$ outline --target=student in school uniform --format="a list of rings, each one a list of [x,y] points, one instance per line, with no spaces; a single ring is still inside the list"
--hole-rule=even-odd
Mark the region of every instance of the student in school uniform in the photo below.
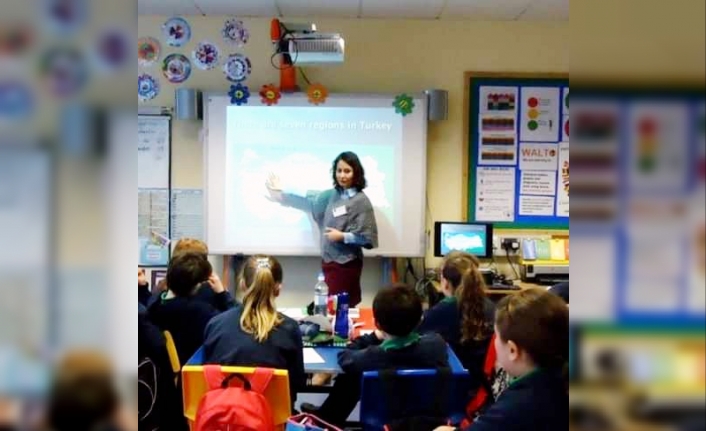
[[[170,262],[167,274],[168,291],[163,293],[158,301],[154,302],[148,309],[149,318],[163,331],[168,331],[172,334],[181,365],[185,364],[196,351],[202,345],[204,330],[209,321],[223,310],[230,309],[233,305],[232,299],[218,278],[214,276],[211,266],[205,256],[199,253],[184,253],[173,258]],[[202,283],[208,283],[214,294],[214,299],[210,302],[199,299],[196,295],[196,290]]]
[[[330,394],[320,408],[307,403],[301,405],[302,411],[314,414],[330,423],[342,426],[360,399],[362,372],[367,371],[397,369],[431,369],[448,366],[448,359],[446,343],[438,334],[419,335],[415,330],[419,324],[422,314],[422,303],[416,292],[404,285],[398,285],[378,291],[373,303],[373,313],[377,327],[374,333],[357,338],[343,351],[339,353],[338,362],[344,373],[337,377]]]
[[[484,280],[479,270],[479,262],[476,257],[464,252],[455,251],[448,254],[443,261],[440,273],[440,287],[445,298],[426,312],[418,329],[420,333],[437,332],[449,344],[463,365],[475,375],[480,375],[493,331],[495,304],[486,297]]]
[[[569,310],[561,298],[542,289],[528,289],[509,296],[500,301],[497,307],[495,322],[497,361],[514,379],[496,401],[471,424],[463,428],[463,431],[563,431],[567,429],[568,417],[568,391],[566,375],[566,366],[568,359],[569,329]],[[435,431],[454,431],[460,428],[440,427]]]
[[[306,380],[304,368],[302,335],[297,322],[291,318],[277,312],[275,301],[282,288],[283,272],[280,264],[274,257],[252,256],[244,263],[240,278],[240,288],[244,293],[242,305],[232,309],[212,319],[206,328],[204,346],[206,363],[213,364],[288,369],[292,404],[296,399],[296,394],[305,388]]]
[[[218,296],[221,292],[213,289],[213,286],[221,286],[222,284],[217,274],[213,273],[211,277],[213,282],[211,283],[205,282],[200,284],[195,290],[194,297],[210,304],[222,312],[234,306],[235,300],[226,289],[224,296]],[[191,238],[183,238],[178,240],[172,252],[172,259],[186,253],[196,253],[202,255],[204,259],[208,259],[208,247],[206,243],[200,240]],[[146,303],[145,306],[149,308],[151,304],[159,300],[168,289],[166,280],[162,280],[157,286],[153,286]],[[139,295],[144,295],[144,292],[149,292],[146,278],[140,285],[138,269],[138,283]]]
[[[144,307],[148,307],[150,304],[150,299],[152,295],[149,289],[149,284],[146,277],[145,269],[138,267],[138,302]]]

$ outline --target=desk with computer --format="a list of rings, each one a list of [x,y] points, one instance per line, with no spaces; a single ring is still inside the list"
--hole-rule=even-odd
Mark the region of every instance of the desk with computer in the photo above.
[[[550,237],[545,236],[514,238],[512,233],[500,235],[494,231],[493,224],[477,222],[436,222],[434,230],[434,257],[443,257],[453,251],[464,251],[474,255],[487,265],[481,268],[490,295],[505,295],[524,288],[540,286],[544,287],[569,281],[569,238]],[[508,278],[497,270],[496,256],[504,256],[516,278]]]

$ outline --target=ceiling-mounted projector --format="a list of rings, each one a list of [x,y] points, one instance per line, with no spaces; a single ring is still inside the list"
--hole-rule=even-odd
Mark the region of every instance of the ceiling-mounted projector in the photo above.
[[[294,65],[335,64],[344,62],[345,41],[339,34],[317,33],[293,33],[291,38],[288,43],[289,54]]]
[[[315,24],[288,23],[280,22],[281,30],[281,35],[278,40],[273,40],[279,53],[285,56],[288,63],[295,66],[337,64],[344,62],[345,42],[342,36],[336,33],[318,33]]]

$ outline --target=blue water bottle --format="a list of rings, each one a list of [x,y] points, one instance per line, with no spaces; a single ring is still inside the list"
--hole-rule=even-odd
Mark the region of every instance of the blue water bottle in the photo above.
[[[335,321],[334,330],[335,335],[341,338],[347,339],[349,335],[349,298],[348,293],[343,293],[338,295],[336,315]]]

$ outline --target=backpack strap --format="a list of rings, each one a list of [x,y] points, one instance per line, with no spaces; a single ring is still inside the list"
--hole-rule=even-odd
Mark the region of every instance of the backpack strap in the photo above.
[[[263,368],[257,367],[253,374],[249,376],[249,379],[252,389],[256,392],[263,394],[269,385],[274,375],[274,369],[268,368]]]
[[[220,388],[225,377],[220,365],[203,365],[203,371],[208,390],[214,390]]]
[[[476,376],[480,381],[481,385],[473,397],[468,403],[466,407],[466,412],[467,420],[472,419],[476,412],[489,402],[493,402],[494,400],[491,383],[495,370],[495,366],[497,359],[497,353],[495,349],[495,341],[496,335],[493,334],[489,343],[482,372]]]

